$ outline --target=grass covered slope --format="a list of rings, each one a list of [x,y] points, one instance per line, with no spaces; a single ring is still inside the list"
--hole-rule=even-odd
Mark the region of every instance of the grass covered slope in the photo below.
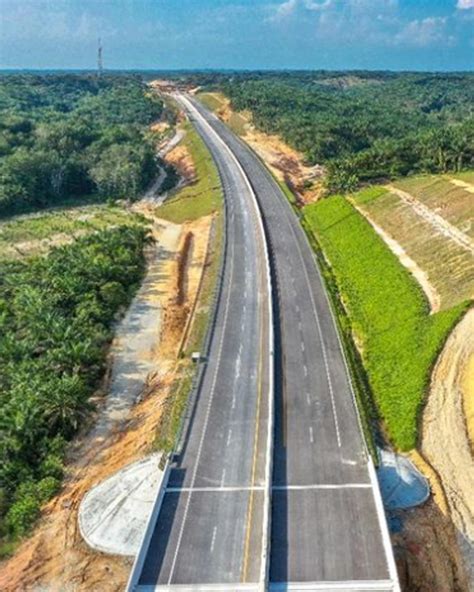
[[[452,326],[466,308],[465,304],[429,316],[429,307],[418,284],[367,222],[347,200],[337,195],[305,207],[304,212],[307,222],[318,239],[331,266],[342,299],[350,317],[353,331],[362,350],[362,357],[377,406],[388,433],[395,446],[404,451],[416,446],[418,416],[421,409],[432,366]]]
[[[195,169],[195,181],[178,191],[176,196],[166,201],[157,211],[157,215],[162,218],[178,224],[210,214],[221,207],[222,199],[222,193],[218,173],[213,160],[203,141],[191,124],[187,123],[185,127],[186,134],[183,140],[184,145],[190,153]]]
[[[438,294],[440,310],[447,309],[471,298],[474,293],[473,260],[471,252],[451,239],[430,222],[401,200],[399,196],[383,187],[375,186],[353,195],[353,200],[362,211],[400,245],[425,273],[431,285]],[[461,188],[455,186],[439,176],[431,177],[415,177],[394,183],[395,187],[407,192],[434,213],[464,232],[470,228],[473,195]]]

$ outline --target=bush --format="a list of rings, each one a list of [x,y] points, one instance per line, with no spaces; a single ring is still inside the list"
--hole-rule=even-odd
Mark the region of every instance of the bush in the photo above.
[[[8,512],[6,518],[6,525],[10,535],[14,538],[24,536],[28,531],[31,526],[38,517],[40,512],[40,500],[33,494],[26,494],[13,503]]]

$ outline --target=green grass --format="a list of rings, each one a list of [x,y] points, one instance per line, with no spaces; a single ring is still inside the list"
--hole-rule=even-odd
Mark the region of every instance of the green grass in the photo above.
[[[474,184],[474,170],[470,170],[468,171],[467,171],[456,173],[452,175],[455,178],[459,179],[468,183]]]
[[[154,448],[164,452],[171,452],[174,448],[181,427],[183,414],[191,391],[192,385],[193,369],[190,362],[187,361],[182,365],[180,378],[174,383],[170,394],[165,403],[164,409],[158,426],[154,443]]]
[[[212,111],[215,111],[224,105],[217,97],[212,94],[203,92],[197,94],[197,98],[207,107]]]
[[[374,399],[387,432],[394,445],[401,450],[408,450],[416,446],[418,420],[434,361],[452,327],[467,307],[466,303],[430,316],[428,304],[420,287],[363,217],[347,200],[338,195],[304,207],[305,219],[310,229],[316,236],[330,264],[342,300],[347,310],[354,334],[361,345],[362,358]],[[370,188],[357,196],[360,201],[375,199],[379,188]]]
[[[103,206],[87,206],[75,208],[56,210],[36,215],[15,217],[0,223],[0,257],[3,250],[14,243],[18,243],[49,238],[56,234],[72,235],[77,232],[92,232],[102,230],[111,225],[135,224],[141,221],[141,217],[131,213],[122,208],[115,206],[101,205]]]
[[[196,181],[178,191],[176,196],[168,200],[156,210],[157,216],[178,224],[197,219],[203,216],[208,215],[221,208],[222,202],[222,193],[218,173],[211,156],[204,143],[192,126],[188,123],[185,127],[186,134],[183,140],[191,155],[195,167]]]
[[[247,131],[246,126],[249,123],[245,116],[240,113],[232,112],[230,115],[229,119],[226,123],[238,136],[245,136]],[[203,92],[205,93],[198,93],[197,98],[209,109],[214,112],[226,105],[227,99],[224,95],[220,101],[218,92],[217,95]]]

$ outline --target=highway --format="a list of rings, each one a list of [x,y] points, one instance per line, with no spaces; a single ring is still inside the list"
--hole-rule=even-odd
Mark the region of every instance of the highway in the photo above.
[[[251,149],[193,97],[181,98],[218,165],[228,205],[227,228],[228,240],[224,281],[208,366],[189,432],[185,452],[174,467],[139,579],[138,590],[280,590],[399,591],[397,574],[374,468],[365,446],[350,381],[334,320],[313,253],[297,218],[278,185]],[[265,242],[269,252],[273,309],[266,304],[269,294],[264,262]],[[266,583],[266,521],[271,523],[269,579]],[[266,234],[259,233],[259,215],[253,198],[257,198]],[[272,375],[271,336],[270,321],[274,332],[274,371]],[[265,503],[266,486],[271,485],[271,504]],[[273,463],[271,484],[267,482],[269,462]],[[274,429],[268,432],[273,417]],[[271,396],[275,406],[272,416]]]
[[[347,369],[332,313],[312,250],[297,218],[279,186],[251,149],[203,106],[194,101],[201,114],[232,150],[253,186],[263,214],[275,282],[276,298],[275,333],[276,337],[275,424],[271,525],[270,584],[271,590],[399,590],[396,569],[374,470],[364,443]]]
[[[171,466],[165,495],[139,573],[137,590],[157,589],[191,584],[204,591],[208,584],[225,585],[223,589],[237,590],[240,585],[249,584],[242,589],[256,590],[265,576],[266,562],[264,558],[268,532],[265,528],[265,519],[269,512],[266,494],[270,486],[271,434],[269,430],[273,388],[272,348],[273,344],[269,268],[263,229],[255,198],[247,181],[231,153],[185,99],[181,97],[180,102],[206,143],[218,167],[226,202],[226,241],[221,289],[207,363],[190,420],[183,450]]]

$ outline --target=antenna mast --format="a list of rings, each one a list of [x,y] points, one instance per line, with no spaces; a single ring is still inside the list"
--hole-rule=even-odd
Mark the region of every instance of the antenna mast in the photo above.
[[[98,75],[101,76],[103,72],[103,66],[102,47],[101,40],[99,37],[98,42],[98,52],[97,59]]]

